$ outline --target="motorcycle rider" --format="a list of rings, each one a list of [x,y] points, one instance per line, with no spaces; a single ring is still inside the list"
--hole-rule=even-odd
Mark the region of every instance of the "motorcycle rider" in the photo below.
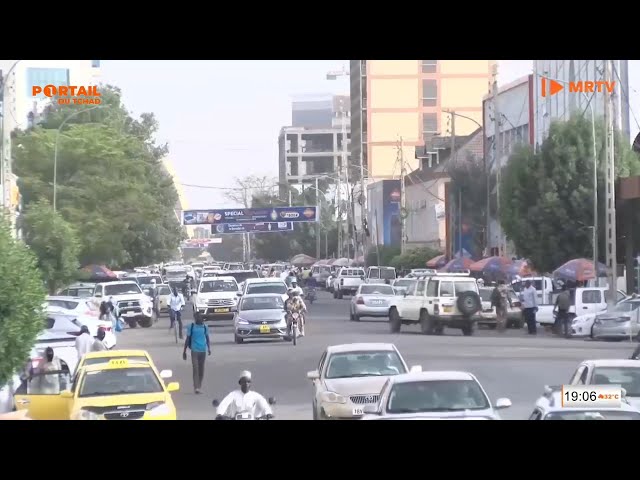
[[[295,282],[288,291],[289,298],[285,302],[284,308],[287,313],[286,319],[287,323],[287,331],[291,323],[292,313],[299,313],[299,321],[298,326],[301,337],[304,336],[305,324],[305,314],[307,310],[306,304],[302,298],[302,291]]]
[[[273,419],[273,412],[268,402],[263,396],[256,392],[251,390],[251,382],[252,376],[250,371],[243,371],[240,376],[239,382],[240,388],[229,393],[222,401],[217,408],[217,414],[216,419],[233,418],[238,414],[244,412],[248,412],[252,414],[254,418],[266,417],[268,419]]]

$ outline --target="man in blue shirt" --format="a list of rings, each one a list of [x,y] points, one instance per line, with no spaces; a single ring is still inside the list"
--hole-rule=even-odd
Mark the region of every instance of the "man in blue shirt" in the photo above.
[[[196,394],[200,394],[204,375],[206,356],[211,354],[209,331],[202,318],[199,318],[188,327],[183,353],[183,358],[186,362],[187,356],[187,349],[191,350],[194,389]]]

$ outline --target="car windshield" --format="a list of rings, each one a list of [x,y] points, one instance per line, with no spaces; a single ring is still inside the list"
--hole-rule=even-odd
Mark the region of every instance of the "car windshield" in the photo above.
[[[159,380],[152,368],[146,367],[140,368],[127,368],[109,369],[87,372],[82,383],[79,394],[81,398],[88,397],[112,395],[121,395],[151,393],[162,393],[163,389]]]
[[[154,279],[156,284],[158,284],[162,283],[162,279],[161,277],[157,275],[152,275],[154,276],[140,276],[136,277],[136,279],[139,285],[150,285],[154,283]]]
[[[392,387],[387,404],[387,413],[408,413],[471,410],[481,410],[490,408],[489,401],[477,382],[473,380],[436,380],[432,381],[422,381],[406,383],[398,383]]]
[[[392,287],[388,285],[362,285],[360,290],[360,294],[365,295],[394,295],[394,291]]]
[[[241,306],[241,310],[268,310],[266,309],[282,310],[284,307],[284,303],[281,296],[277,295],[272,296],[264,297],[247,297],[243,299]]]
[[[255,271],[230,271],[224,275],[234,277],[237,283],[241,283],[245,281],[250,278],[260,278],[259,272]]]
[[[625,301],[615,306],[611,311],[611,312],[618,313],[626,313],[631,312],[637,309],[640,305],[640,301]]]
[[[82,363],[83,366],[94,365],[103,363],[107,363],[111,360],[115,358],[120,359],[125,359],[132,363],[139,362],[148,362],[149,360],[146,356],[140,355],[134,355],[130,356],[128,355],[126,356],[100,357],[87,358],[86,355]]]
[[[469,291],[476,292],[478,287],[477,288],[477,283],[473,280],[469,281],[458,281],[454,282],[456,294],[457,295],[461,294],[461,293]]]
[[[67,293],[71,296],[79,297],[80,298],[84,298],[91,297],[93,293],[93,288],[70,288]]]
[[[117,284],[105,285],[104,290],[106,296],[118,295],[131,294],[141,294],[142,292],[138,284],[133,282],[131,283],[121,284]]]
[[[157,288],[157,291],[158,295],[171,295],[171,290],[169,286],[161,286]]]
[[[396,274],[394,269],[390,268],[386,269],[380,269],[379,272],[380,272],[379,277],[375,278],[379,278],[387,280],[395,279],[396,278]]]
[[[395,282],[393,286],[396,287],[407,287],[415,283],[416,281],[417,280],[407,279],[400,279]]]
[[[47,303],[49,307],[56,307],[65,309],[69,310],[73,310],[77,308],[80,302],[76,301],[62,300],[47,300]]]
[[[199,292],[203,293],[220,292],[231,292],[239,290],[237,284],[234,280],[212,280],[210,281],[202,281]]]
[[[247,294],[283,294],[287,293],[287,288],[285,284],[281,283],[257,283],[255,284],[249,284],[247,287]]]
[[[560,411],[547,414],[544,420],[640,420],[640,413],[628,411],[623,411],[617,410],[613,411],[601,410],[593,410],[591,411]]]
[[[406,369],[402,361],[397,353],[393,351],[367,351],[363,352],[336,353],[332,355],[328,364],[327,373],[325,378],[330,379],[375,376],[385,376],[406,373]]]
[[[640,364],[636,367],[599,367],[595,368],[591,383],[597,385],[605,385],[609,384],[620,385],[625,389],[628,396],[636,397],[640,396]]]

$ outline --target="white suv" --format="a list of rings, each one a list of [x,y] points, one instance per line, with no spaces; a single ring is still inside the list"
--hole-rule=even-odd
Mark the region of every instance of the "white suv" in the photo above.
[[[482,309],[482,304],[476,280],[467,274],[438,274],[433,276],[422,278],[401,297],[395,297],[390,306],[389,315],[391,332],[396,333],[400,331],[402,324],[420,324],[423,334],[442,334],[445,327],[460,329],[466,337],[473,334],[477,320]]]

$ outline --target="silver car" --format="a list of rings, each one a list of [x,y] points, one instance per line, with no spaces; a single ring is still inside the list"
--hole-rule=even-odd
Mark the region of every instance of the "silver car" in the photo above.
[[[358,321],[363,317],[388,317],[390,302],[395,295],[394,289],[392,286],[384,284],[361,284],[351,300],[350,311],[350,321]]]
[[[240,344],[245,340],[260,339],[282,339],[286,337],[286,324],[284,306],[284,302],[281,295],[277,294],[255,294],[243,296],[239,303],[237,312],[234,319],[235,339],[235,343]]]
[[[640,333],[640,299],[633,299],[621,302],[612,309],[597,315],[592,328],[592,335],[594,339],[613,340],[623,340],[637,337]]]
[[[365,406],[363,420],[435,420],[439,419],[456,420],[500,420],[497,410],[511,407],[511,401],[506,398],[499,398],[493,407],[488,396],[474,375],[468,372],[454,371],[426,371],[428,372],[409,373],[389,377],[382,390],[377,405]]]

